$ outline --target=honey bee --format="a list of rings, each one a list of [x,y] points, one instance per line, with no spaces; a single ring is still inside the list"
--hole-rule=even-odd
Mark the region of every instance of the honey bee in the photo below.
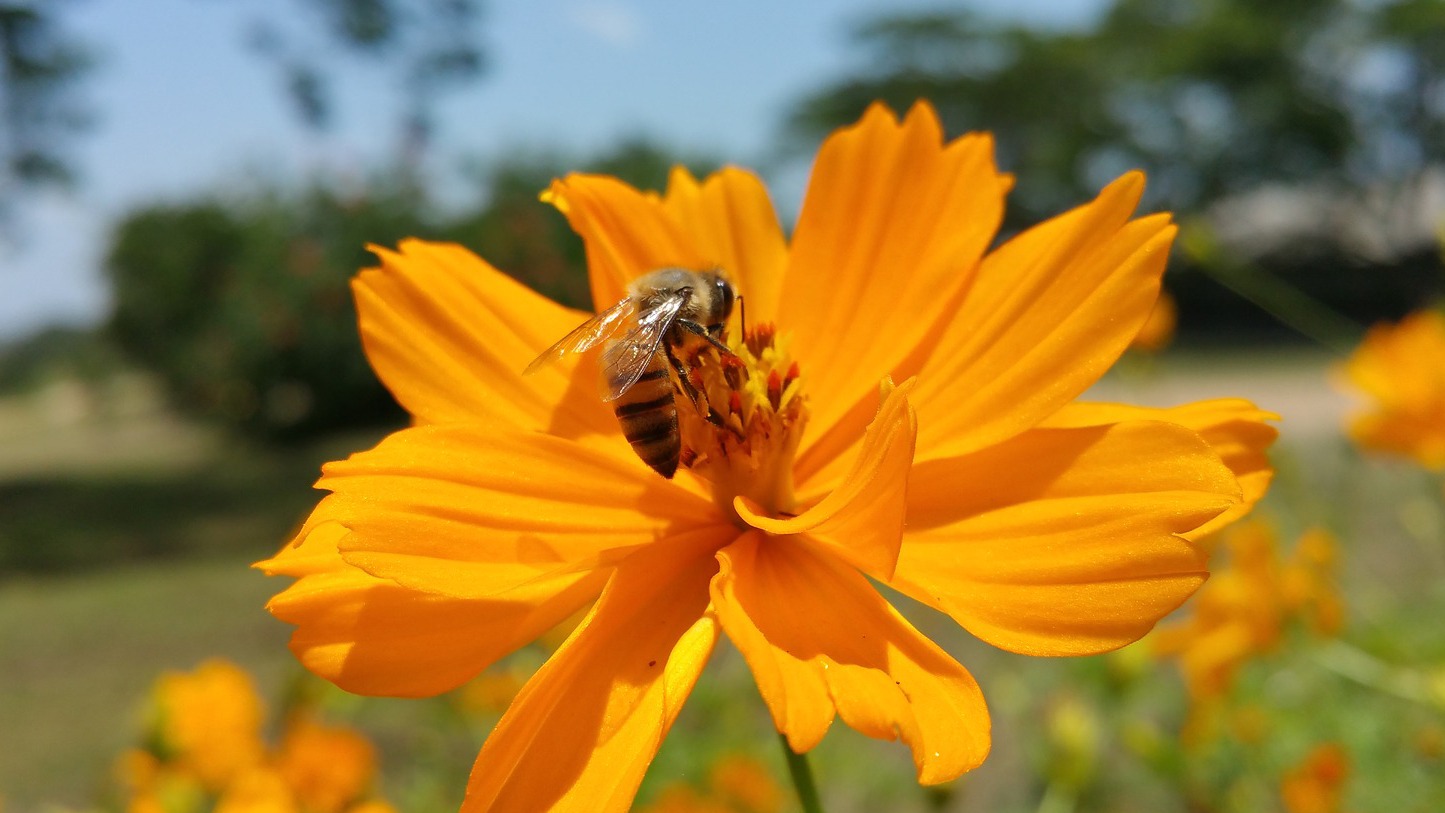
[[[525,375],[549,363],[602,344],[601,364],[603,376],[603,402],[615,403],[613,409],[626,438],[640,459],[664,478],[673,478],[681,458],[681,441],[675,395],[679,386],[696,402],[697,398],[679,355],[686,346],[705,341],[725,355],[733,355],[719,339],[735,302],[733,286],[717,272],[665,267],[639,277],[629,285],[627,297],[581,324],[533,360],[524,371]]]

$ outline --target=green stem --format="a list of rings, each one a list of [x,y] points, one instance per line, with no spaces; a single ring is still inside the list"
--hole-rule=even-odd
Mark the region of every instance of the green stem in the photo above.
[[[1348,355],[1358,343],[1364,331],[1361,326],[1298,288],[1257,267],[1230,263],[1202,263],[1201,269],[1217,282],[1255,305],[1300,334],[1337,353]]]
[[[804,813],[823,813],[817,790],[806,754],[795,753],[787,742],[786,737],[780,734],[781,743],[785,755],[790,776],[795,787]]]
[[[1410,701],[1438,708],[1441,701],[1434,693],[1426,676],[1409,668],[1394,666],[1342,641],[1337,640],[1331,642],[1318,652],[1317,661],[1330,670],[1361,685]]]

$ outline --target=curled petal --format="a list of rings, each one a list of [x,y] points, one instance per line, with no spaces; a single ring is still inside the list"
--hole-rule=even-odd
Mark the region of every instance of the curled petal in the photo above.
[[[1241,488],[1242,498],[1240,502],[1201,527],[1184,535],[1191,540],[1199,540],[1217,531],[1248,513],[1267,491],[1274,474],[1267,452],[1278,436],[1278,431],[1266,422],[1280,419],[1277,414],[1261,409],[1245,399],[1230,398],[1196,402],[1167,408],[1142,407],[1122,404],[1077,402],[1068,405],[1042,424],[1051,427],[1097,426],[1133,420],[1154,420],[1177,424],[1197,432],[1234,474]]]
[[[287,549],[262,567],[269,570],[294,569],[298,562],[308,573],[271,600],[266,607],[280,620],[297,626],[289,644],[295,656],[312,672],[355,694],[413,697],[430,696],[456,688],[500,658],[531,641],[580,609],[600,591],[608,572],[577,573],[527,585],[496,599],[459,599],[409,590],[344,563],[337,546],[349,532],[336,522],[322,522],[309,531],[298,546]]]
[[[1010,651],[1039,655],[1075,655],[1109,651],[1139,638],[1190,595],[1206,577],[1206,554],[1183,537],[1239,502],[1239,488],[1231,472],[1196,432],[1166,423],[1132,422],[1100,427],[1036,429],[976,454],[916,465],[912,476],[908,525],[892,586],[951,615],[974,635]]]
[[[821,740],[836,714],[859,732],[878,739],[901,739],[911,748],[920,783],[946,782],[981,764],[989,749],[989,717],[982,695],[971,674],[905,621],[856,571],[814,551],[800,537],[769,537],[753,531],[717,554],[722,567],[711,587],[714,606],[725,631],[747,660],[777,726],[797,753],[809,750]]]
[[[859,123],[832,135],[820,148],[795,232],[779,307],[778,323],[794,333],[793,350],[815,396],[809,432],[822,439],[834,434],[838,443],[857,441],[872,409],[854,410],[884,376],[907,377],[896,369],[912,349],[929,342],[953,307],[1002,220],[1003,200],[1012,180],[995,169],[991,137],[975,133],[947,143],[933,107],[919,102],[901,123],[883,105],[872,105]],[[851,420],[833,429],[847,415]]]
[[[523,378],[521,372],[534,357],[586,318],[585,314],[562,307],[517,282],[459,246],[406,239],[396,251],[372,246],[382,265],[360,273],[352,282],[365,352],[378,375],[401,404],[421,423],[487,422],[499,427],[549,429],[557,434],[616,433],[616,424],[590,388],[573,386],[575,361],[568,361]]]
[[[1038,424],[1092,385],[1127,347],[1153,307],[1175,228],[1164,214],[1128,221],[1143,189],[1143,176],[1132,172],[1109,186],[1091,203],[1022,233],[987,257],[965,298],[921,371],[914,400],[920,413],[920,458],[949,457],[985,447]]]
[[[620,564],[595,607],[547,663],[529,680],[488,738],[472,770],[462,811],[537,811],[593,813],[626,812],[645,771],[709,657],[717,637],[717,623],[708,610],[707,582],[717,570],[712,553],[729,539],[734,530],[714,529],[671,539],[640,551]]]
[[[906,396],[913,382],[907,382],[887,393],[873,423],[868,427],[860,452],[841,485],[797,517],[782,519],[760,515],[743,497],[736,498],[734,508],[746,524],[775,535],[809,533],[836,555],[864,570],[886,578],[892,575],[897,560],[907,502],[907,485],[918,421]]]
[[[336,502],[329,495],[323,498],[290,540],[272,557],[252,565],[269,576],[283,575],[299,578],[316,573],[329,572],[350,567],[339,557],[338,542],[349,531],[337,521]]]
[[[609,566],[634,549],[674,532],[721,523],[720,514],[710,501],[676,481],[664,480],[643,467],[619,439],[568,440],[540,433],[494,432],[475,425],[417,427],[392,434],[374,449],[326,466],[318,487],[334,492],[327,502],[329,515],[353,531],[340,545],[346,563],[408,588],[462,599],[495,597],[535,580]]]

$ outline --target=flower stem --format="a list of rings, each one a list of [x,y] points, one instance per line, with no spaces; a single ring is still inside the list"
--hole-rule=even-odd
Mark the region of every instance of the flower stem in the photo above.
[[[1364,330],[1359,324],[1291,284],[1260,268],[1244,263],[1201,263],[1202,270],[1218,283],[1260,308],[1286,326],[1338,354],[1348,355],[1360,341]]]
[[[780,733],[780,739],[787,763],[789,773],[798,795],[804,813],[823,813],[817,790],[806,754],[795,753],[789,745],[785,736]]]

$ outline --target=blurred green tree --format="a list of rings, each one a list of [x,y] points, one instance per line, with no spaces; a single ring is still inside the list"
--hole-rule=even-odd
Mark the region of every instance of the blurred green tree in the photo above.
[[[963,10],[888,15],[868,20],[852,32],[863,64],[802,98],[785,124],[791,145],[811,145],[825,132],[853,120],[869,102],[879,98],[902,110],[918,98],[932,99],[950,133],[986,128],[997,133],[1001,164],[1021,168],[1012,216],[1029,223],[1093,193],[1105,180],[1132,166],[1149,171],[1153,201],[1186,213],[1264,182],[1399,180],[1418,172],[1425,162],[1445,155],[1445,0],[1284,0],[1264,4],[1247,0],[1115,0],[1085,27],[1046,29],[1001,21]]]
[[[342,195],[318,185],[298,192],[265,194],[240,201],[213,199],[143,209],[127,216],[116,228],[106,263],[116,302],[109,328],[121,347],[134,359],[159,374],[179,407],[249,431],[281,437],[317,430],[400,418],[399,411],[368,368],[361,351],[347,281],[357,268],[374,264],[366,242],[390,243],[427,230],[418,196],[404,186],[379,184],[363,195]]]
[[[421,4],[404,0],[294,0],[301,14],[260,13],[250,24],[247,38],[252,50],[278,67],[299,119],[308,127],[322,129],[332,120],[335,105],[329,79],[339,60],[360,57],[399,73],[405,106],[399,113],[398,165],[415,166],[432,138],[435,103],[445,91],[482,76],[487,62],[480,41],[482,0],[429,0]],[[67,23],[65,3],[30,0],[0,0],[0,228],[28,191],[71,184],[77,176],[71,146],[93,121],[93,103],[83,97],[84,78],[94,69],[93,44],[81,40]]]
[[[178,407],[249,433],[284,438],[350,426],[400,420],[404,417],[369,369],[357,336],[356,316],[348,285],[356,270],[376,264],[366,244],[392,245],[409,236],[460,242],[541,293],[574,307],[590,308],[582,245],[560,214],[537,198],[553,178],[574,167],[614,174],[644,188],[661,188],[675,160],[671,151],[642,139],[631,139],[592,159],[573,160],[559,153],[518,151],[480,171],[484,203],[461,212],[439,213],[404,170],[370,183],[364,192],[343,195],[320,181],[300,190],[271,191],[244,197],[218,197],[147,207],[130,213],[114,228],[106,264],[115,304],[108,328],[128,356],[160,376]],[[682,162],[699,172],[716,164],[695,158]]]
[[[22,194],[45,186],[66,185],[73,180],[70,147],[75,137],[84,131],[89,123],[88,111],[77,93],[78,83],[94,65],[84,44],[75,39],[58,22],[54,13],[59,4],[39,4],[22,0],[0,0],[0,226],[4,225]]]
[[[403,164],[414,164],[429,145],[434,127],[434,105],[443,92],[480,77],[487,66],[485,53],[480,43],[481,0],[429,0],[420,3],[409,0],[296,0],[303,13],[294,17],[258,16],[251,24],[247,39],[254,51],[275,65],[301,122],[316,130],[326,129],[334,117],[335,105],[330,78],[335,62],[354,55],[380,62],[398,72],[405,105],[399,120],[398,154]]]

